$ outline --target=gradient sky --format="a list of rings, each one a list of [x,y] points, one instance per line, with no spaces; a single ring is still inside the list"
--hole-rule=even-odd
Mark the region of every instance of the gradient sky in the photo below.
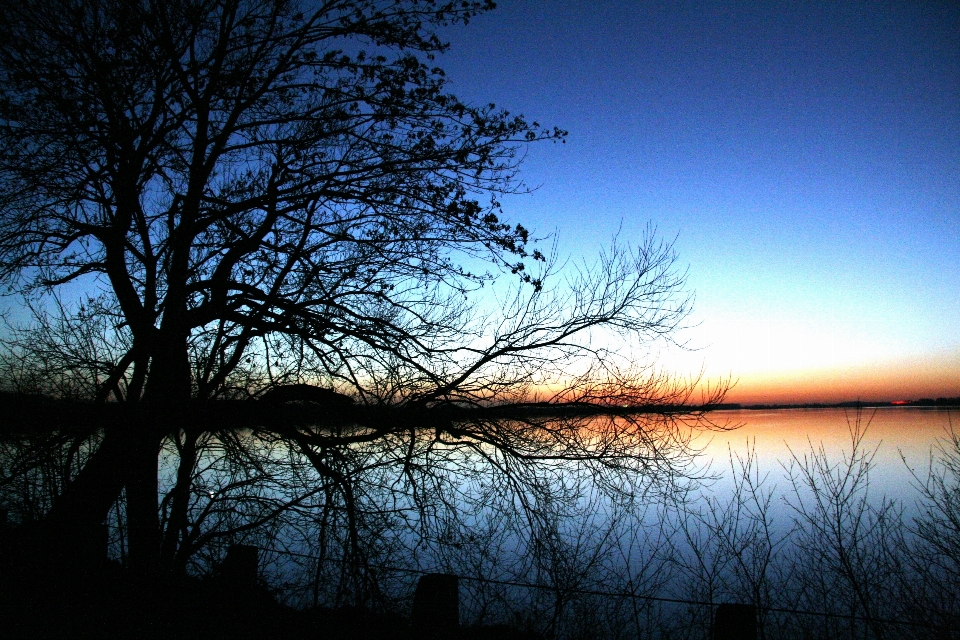
[[[507,215],[542,234],[556,233],[563,254],[591,256],[620,229],[624,239],[639,234],[650,221],[675,244],[697,298],[692,327],[681,335],[696,351],[661,353],[663,365],[682,373],[705,368],[708,378],[730,375],[739,380],[730,401],[825,401],[960,396],[960,5],[952,2],[852,3],[530,1],[504,0],[496,11],[444,32],[453,48],[438,60],[452,81],[452,92],[469,101],[494,103],[570,133],[566,144],[532,147],[521,174],[538,191],[505,200]]]

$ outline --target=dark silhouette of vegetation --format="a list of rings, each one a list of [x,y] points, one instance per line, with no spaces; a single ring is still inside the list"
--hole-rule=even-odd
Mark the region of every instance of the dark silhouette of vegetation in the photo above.
[[[799,403],[777,404],[751,404],[745,405],[737,403],[724,403],[716,405],[714,409],[742,410],[809,409],[837,408],[856,409],[886,407],[960,407],[960,398],[939,397],[935,399],[927,398],[915,400],[871,401],[853,400],[834,403]]]
[[[698,382],[663,375],[648,359],[650,342],[669,338],[690,309],[672,249],[649,232],[631,245],[617,241],[594,261],[561,265],[538,249],[527,228],[504,221],[498,198],[526,190],[517,173],[524,146],[566,136],[490,105],[468,105],[449,93],[435,58],[446,48],[436,31],[490,9],[493,3],[398,0],[189,0],[178,3],[39,0],[9,6],[0,16],[0,274],[34,319],[7,327],[3,364],[11,415],[4,482],[13,515],[38,562],[51,547],[83,563],[108,530],[113,550],[146,594],[162,581],[212,570],[233,541],[300,541],[318,551],[317,586],[339,552],[338,602],[369,603],[383,590],[368,560],[384,550],[460,534],[463,482],[496,488],[503,511],[526,522],[524,536],[543,530],[588,477],[621,500],[674,491],[690,460],[689,429],[702,421],[702,411],[685,409]],[[720,387],[695,402],[707,406],[724,396]],[[22,394],[59,398],[47,403]]]

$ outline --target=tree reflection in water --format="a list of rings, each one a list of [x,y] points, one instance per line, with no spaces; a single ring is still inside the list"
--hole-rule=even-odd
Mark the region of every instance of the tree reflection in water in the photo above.
[[[869,497],[870,474],[876,472],[872,448],[864,446],[868,417],[853,415],[846,450],[799,449],[787,467],[796,484],[779,491],[759,471],[755,454],[735,455],[719,492],[713,490],[690,440],[704,422],[667,414],[557,416],[534,412],[521,418],[475,416],[450,422],[449,429],[400,429],[393,436],[364,439],[371,427],[318,425],[299,430],[314,441],[307,456],[300,441],[250,427],[203,432],[196,436],[190,502],[175,561],[192,575],[211,575],[232,543],[260,547],[261,576],[278,598],[300,607],[356,605],[406,611],[418,570],[460,574],[464,620],[476,622],[508,621],[566,638],[586,628],[607,633],[667,633],[710,626],[709,607],[643,600],[656,597],[703,602],[747,602],[759,605],[766,637],[788,637],[804,631],[837,635],[868,629],[882,637],[908,637],[917,630],[891,621],[950,628],[958,620],[955,600],[960,554],[956,553],[960,444],[953,433],[938,443],[929,475],[918,475],[917,518],[903,517],[903,501]],[[65,431],[2,439],[3,500],[17,522],[43,512],[75,457],[84,457],[91,441]],[[167,437],[161,457],[161,521],[170,522],[170,493],[176,489],[187,439]],[[124,506],[119,501],[110,518],[110,555],[123,561]],[[564,456],[557,444],[568,441],[590,456]],[[785,498],[793,516],[785,520],[774,507]],[[349,444],[321,446],[321,438],[350,440]],[[832,613],[836,618],[800,615],[788,611]],[[498,443],[478,442],[481,429]],[[624,431],[633,435],[627,448]]]

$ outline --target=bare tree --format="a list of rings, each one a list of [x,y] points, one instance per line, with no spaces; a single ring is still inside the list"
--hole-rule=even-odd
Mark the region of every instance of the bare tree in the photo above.
[[[514,483],[528,465],[575,461],[612,489],[631,492],[629,474],[656,478],[666,488],[690,450],[678,417],[639,418],[639,409],[661,411],[690,399],[698,381],[670,379],[647,360],[650,341],[670,337],[690,309],[672,249],[649,232],[633,248],[618,242],[595,263],[558,267],[532,245],[527,229],[503,222],[498,197],[525,189],[516,176],[522,146],[565,136],[494,107],[465,104],[445,90],[445,78],[433,59],[446,48],[435,29],[469,19],[493,3],[396,0],[189,0],[185,2],[38,0],[10,7],[0,18],[0,276],[15,290],[30,295],[74,283],[93,284],[107,292],[98,307],[109,355],[85,355],[87,380],[102,403],[112,397],[131,407],[108,422],[100,446],[54,501],[46,519],[66,531],[99,525],[125,488],[130,562],[144,572],[163,564],[180,567],[208,541],[257,527],[263,514],[292,513],[314,500],[343,500],[353,553],[360,554],[360,472],[391,462],[401,469],[411,491],[428,479],[438,452],[469,451]],[[229,423],[256,429],[261,441],[280,437],[322,479],[313,493],[243,499],[259,506],[238,520],[230,489],[271,481],[249,453],[233,447],[230,485],[203,489],[205,452],[237,442],[224,430]],[[358,401],[335,421],[297,407],[209,411],[192,401],[247,397],[288,381],[324,384]],[[163,442],[179,464],[158,510],[158,453]],[[576,415],[599,407],[635,412],[603,423]],[[707,403],[722,398],[722,387],[698,400]]]
[[[775,498],[775,487],[770,486],[768,474],[761,474],[753,445],[749,445],[745,455],[729,452],[729,474],[722,480],[731,484],[709,485],[704,491],[685,495],[683,500],[674,506],[674,534],[667,537],[673,549],[672,557],[680,575],[676,583],[681,595],[700,602],[734,602],[757,606],[762,637],[767,608],[783,605],[784,588],[790,579],[784,556],[791,543],[793,531],[785,523],[776,521],[771,508]],[[691,607],[691,618],[708,630],[712,622],[712,607]]]
[[[864,619],[873,636],[881,639],[890,633],[881,620],[891,615],[890,605],[895,602],[896,577],[900,572],[897,536],[903,531],[902,506],[886,497],[872,501],[870,494],[870,474],[877,449],[867,450],[863,441],[872,417],[866,419],[859,408],[853,419],[848,418],[850,450],[842,452],[840,461],[833,461],[822,444],[801,455],[794,453],[788,467],[792,493],[790,505],[794,512],[798,530],[794,542],[798,565],[804,573],[793,578],[799,589],[798,605],[808,610],[851,616],[847,621],[852,633],[857,624],[853,616]]]
[[[902,550],[905,567],[909,568],[902,577],[910,605],[907,612],[909,619],[941,629],[944,634],[957,629],[960,618],[960,506],[960,437],[951,423],[945,437],[940,439],[931,453],[930,463],[926,476],[922,477],[912,470],[920,493],[919,512],[909,528],[912,536]]]
[[[6,391],[76,400],[105,399],[112,394],[117,400],[124,400],[128,377],[114,377],[117,366],[129,349],[128,335],[117,331],[114,326],[122,320],[104,297],[88,297],[75,304],[67,303],[58,295],[24,299],[24,306],[29,318],[25,324],[7,323],[0,365]]]

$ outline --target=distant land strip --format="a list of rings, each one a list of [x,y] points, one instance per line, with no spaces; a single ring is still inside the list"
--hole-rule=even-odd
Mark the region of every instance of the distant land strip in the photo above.
[[[99,428],[113,426],[127,429],[132,424],[166,433],[175,428],[193,428],[208,432],[219,429],[266,428],[293,432],[306,425],[322,427],[349,424],[364,425],[377,430],[393,430],[407,428],[426,428],[458,434],[456,423],[472,420],[530,420],[599,415],[697,415],[720,410],[747,410],[912,407],[960,408],[960,397],[876,402],[854,401],[835,403],[753,404],[726,403],[695,405],[673,404],[651,405],[619,405],[596,402],[546,403],[521,403],[505,405],[475,406],[439,403],[434,406],[384,406],[337,403],[292,402],[278,403],[254,400],[191,401],[174,403],[108,403],[102,404],[40,396],[0,392],[0,434],[46,432],[52,429],[92,433]]]
[[[916,400],[874,401],[847,401],[836,403],[802,403],[768,404],[721,403],[709,406],[710,410],[759,410],[792,409],[850,408],[912,407],[945,407],[960,408],[960,397],[942,398],[924,398]]]

